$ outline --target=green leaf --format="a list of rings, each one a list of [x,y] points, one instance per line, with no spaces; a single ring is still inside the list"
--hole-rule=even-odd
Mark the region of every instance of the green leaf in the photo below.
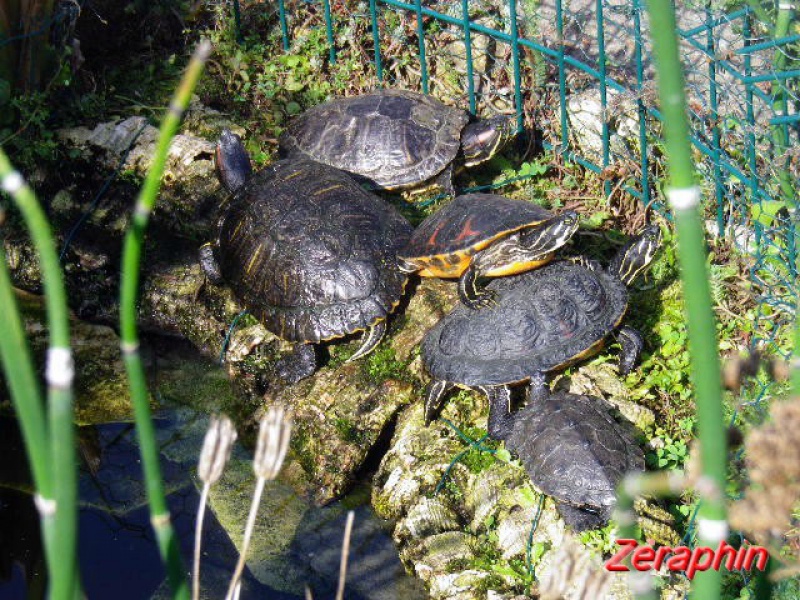
[[[511,459],[511,454],[507,449],[503,448],[499,448],[495,453],[495,457],[500,460],[504,462],[509,462]]]

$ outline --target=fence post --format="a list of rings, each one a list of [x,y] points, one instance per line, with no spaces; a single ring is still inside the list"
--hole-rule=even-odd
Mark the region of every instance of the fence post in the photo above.
[[[424,27],[421,0],[415,0],[418,39],[421,75],[421,81],[423,93],[428,95],[429,91],[427,65],[425,47]]]
[[[562,142],[561,145],[561,154],[566,160],[569,143],[569,126],[567,117],[566,94],[566,77],[563,12],[562,0],[556,0],[555,4],[557,27],[557,34],[559,47],[557,60],[559,80],[559,98]]]
[[[642,96],[644,88],[644,76],[643,43],[641,28],[641,15],[642,7],[641,0],[632,0],[635,42],[635,53],[637,88],[637,109],[639,124],[640,156],[642,195],[641,200],[644,206],[649,206],[650,200],[649,165],[647,131],[647,111]]]
[[[706,26],[706,48],[708,59],[709,96],[710,118],[712,125],[712,146],[713,154],[716,208],[716,215],[719,238],[725,237],[724,201],[724,189],[722,183],[722,171],[720,166],[721,146],[720,148],[721,137],[719,123],[716,68],[717,61],[712,8],[710,0],[705,6]]]
[[[324,16],[327,39],[329,46],[329,62],[334,63],[336,59],[335,40],[333,30],[330,4],[330,0],[323,0]]]
[[[285,0],[278,0],[279,14],[279,19],[281,30],[283,47],[284,51],[288,51],[290,46],[289,45],[289,38],[285,7]]]
[[[474,89],[472,52],[471,45],[471,36],[469,10],[469,0],[462,0],[463,26],[464,36],[467,84],[469,100],[470,112],[475,114],[476,108],[476,102]]]
[[[521,88],[521,80],[517,18],[517,11],[516,0],[509,0],[509,11],[511,43],[513,66],[515,101],[515,105],[517,116],[517,131],[520,132],[524,129],[524,118]]]
[[[604,170],[610,164],[609,132],[607,112],[607,89],[606,60],[604,34],[604,25],[603,0],[596,0],[596,12],[598,55],[598,62],[601,108],[601,116],[602,128],[601,132],[602,140],[602,166]],[[604,194],[607,199],[611,195],[611,181],[607,178],[604,182]]]
[[[380,49],[380,37],[377,13],[376,0],[370,0],[370,11],[372,26],[372,32],[374,48],[374,60],[375,62],[377,79],[381,84],[383,81],[383,73]]]

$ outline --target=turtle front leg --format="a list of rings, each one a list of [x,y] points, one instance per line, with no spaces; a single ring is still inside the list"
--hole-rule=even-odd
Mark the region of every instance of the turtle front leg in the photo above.
[[[317,359],[315,349],[313,344],[295,344],[293,351],[276,362],[275,366],[275,370],[278,376],[288,384],[294,384],[314,374],[317,368]]]
[[[499,385],[495,386],[480,386],[476,388],[486,396],[489,402],[488,431],[490,437],[497,440],[503,440],[510,434],[513,422],[513,418],[511,414],[511,399],[510,388],[506,385]]]
[[[546,401],[550,395],[550,391],[545,373],[538,372],[531,375],[529,386],[529,403],[533,404],[533,403]]]
[[[450,197],[456,197],[456,191],[453,183],[454,171],[453,164],[452,162],[445,167],[445,169],[436,177],[436,184],[443,189],[444,193]]]
[[[223,279],[219,265],[214,254],[213,244],[209,243],[205,243],[199,250],[199,261],[202,269],[207,278],[212,284],[217,285],[221,283]]]
[[[610,517],[610,510],[599,512],[586,508],[580,508],[569,504],[565,502],[556,501],[556,507],[564,522],[576,532],[581,532],[590,529],[596,529],[607,525]]]
[[[476,310],[492,306],[496,304],[496,292],[479,286],[480,274],[480,270],[471,263],[459,279],[458,286],[459,295],[461,302],[471,309]]]
[[[385,320],[383,320],[378,322],[368,329],[364,336],[361,347],[345,362],[352,362],[359,359],[373,351],[383,338],[387,329]]]
[[[640,333],[631,327],[624,326],[617,332],[617,337],[621,347],[621,353],[619,367],[619,374],[626,375],[633,370],[639,359],[644,344]]]
[[[424,409],[425,425],[428,426],[436,417],[440,409],[446,394],[456,386],[453,383],[445,380],[435,380],[427,387]]]

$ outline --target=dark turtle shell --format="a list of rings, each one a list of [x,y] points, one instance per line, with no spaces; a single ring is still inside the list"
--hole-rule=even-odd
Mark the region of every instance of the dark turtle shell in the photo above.
[[[417,227],[408,244],[401,252],[402,259],[423,269],[430,269],[435,273],[459,274],[466,268],[472,255],[499,239],[519,230],[535,226],[555,216],[552,212],[526,201],[507,198],[496,194],[471,193],[458,196],[449,203],[428,217]]]
[[[601,399],[559,392],[551,395],[544,400],[532,403],[515,413],[511,433],[505,440],[507,449],[516,452],[535,486],[557,500],[578,508],[593,510],[602,521],[607,521],[616,500],[616,487],[626,473],[644,470],[644,455],[629,429],[616,422],[606,410]]]
[[[422,344],[422,359],[432,377],[468,386],[510,384],[528,380],[532,374],[561,368],[590,355],[619,324],[627,307],[628,293],[624,284],[617,278],[602,271],[565,261],[558,261],[535,271],[493,280],[487,287],[497,291],[497,305],[475,311],[460,304],[427,333]]]
[[[450,107],[426,95],[404,90],[384,90],[372,94],[338,99],[313,107],[292,120],[279,140],[281,151],[286,155],[300,155],[361,176],[382,189],[399,189],[413,187],[438,175],[455,159],[460,148],[461,133],[470,118],[465,111]]]
[[[269,330],[290,341],[317,342],[342,336],[368,327],[385,318],[399,302],[407,279],[397,268],[397,251],[407,243],[413,229],[390,204],[365,190],[346,174],[330,167],[307,160],[283,160],[254,175],[232,201],[221,221],[215,254],[221,270],[239,299]]]

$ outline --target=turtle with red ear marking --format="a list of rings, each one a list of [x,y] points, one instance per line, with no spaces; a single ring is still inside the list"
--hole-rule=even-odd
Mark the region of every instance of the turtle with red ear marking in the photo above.
[[[652,224],[621,249],[605,271],[592,262],[578,263],[566,260],[553,262],[537,270],[493,280],[488,287],[497,293],[497,304],[476,312],[460,304],[428,331],[421,344],[421,359],[433,380],[427,391],[425,405],[426,422],[433,419],[448,391],[457,386],[479,390],[489,398],[491,406],[508,404],[511,385],[528,383],[531,399],[548,396],[545,375],[579,362],[599,351],[608,337],[615,333],[621,346],[620,373],[624,375],[634,368],[643,346],[640,334],[622,323],[628,304],[627,286],[650,265],[661,242],[661,230]],[[490,414],[489,435],[499,438],[503,433],[494,430]]]
[[[569,241],[578,228],[579,216],[572,210],[557,215],[539,206],[523,200],[516,200],[493,194],[472,193],[459,196],[424,220],[416,229],[408,244],[401,252],[402,269],[410,273],[416,272],[425,277],[459,278],[459,296],[464,304],[474,310],[488,306],[495,302],[494,290],[484,288],[486,279],[519,273],[539,267],[551,260],[557,250]]]
[[[248,311],[279,337],[295,343],[295,352],[277,363],[278,375],[291,383],[313,374],[317,365],[314,344],[365,331],[362,345],[350,360],[358,359],[373,350],[385,334],[387,317],[400,302],[408,278],[398,267],[397,253],[411,237],[412,227],[390,204],[364,189],[345,172],[305,159],[281,160],[252,175],[249,160],[239,137],[225,130],[217,148],[218,173],[224,186],[233,193],[219,221],[216,240],[200,249],[200,262],[211,282],[226,282]]]
[[[516,118],[500,116],[474,121],[466,111],[446,105],[430,96],[407,90],[387,89],[369,94],[336,99],[313,107],[291,120],[279,140],[281,155],[305,157],[346,171],[368,182],[377,189],[422,191],[435,187],[441,188],[451,196],[455,195],[452,180],[454,165],[460,159],[469,167],[483,163],[496,154],[516,133]]]

